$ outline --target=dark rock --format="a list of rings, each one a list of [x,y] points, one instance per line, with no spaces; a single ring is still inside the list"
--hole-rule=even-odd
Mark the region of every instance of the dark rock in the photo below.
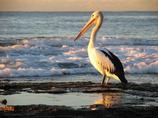
[[[138,107],[132,107],[122,106],[115,108],[108,108],[104,109],[104,107],[99,105],[98,106],[93,105],[90,107],[94,108],[93,107],[99,108],[95,110],[92,110],[88,108],[84,108],[74,109],[70,107],[62,106],[56,106],[38,105],[30,105],[26,106],[13,106],[15,107],[15,111],[13,112],[8,112],[0,111],[0,117],[8,118],[139,118],[156,118],[158,117],[158,113],[157,111],[158,107],[142,107],[144,106]]]
[[[7,100],[5,99],[4,99],[0,101],[1,104],[6,105],[7,104]]]

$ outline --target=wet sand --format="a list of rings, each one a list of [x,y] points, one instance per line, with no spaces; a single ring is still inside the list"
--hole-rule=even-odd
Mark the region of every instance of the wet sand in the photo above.
[[[0,111],[1,117],[21,117],[25,118],[30,117],[43,117],[41,118],[48,117],[46,118],[53,117],[76,118],[76,117],[83,118],[99,118],[106,117],[110,118],[115,117],[119,118],[126,117],[130,118],[137,117],[153,117],[158,118],[158,84],[142,83],[138,84],[130,82],[128,85],[124,86],[119,83],[111,83],[105,87],[100,87],[100,83],[86,82],[27,82],[23,82],[5,81],[1,81],[0,88],[0,97],[7,100],[7,106],[11,106],[14,107],[14,111]],[[6,105],[2,105],[0,106],[4,106]]]

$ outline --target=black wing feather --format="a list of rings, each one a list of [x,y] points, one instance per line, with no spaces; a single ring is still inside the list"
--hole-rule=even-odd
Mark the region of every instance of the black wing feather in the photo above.
[[[113,73],[112,71],[112,73],[118,76],[121,81],[122,82],[126,84],[127,82],[126,78],[125,78],[123,66],[121,62],[118,57],[113,54],[113,53],[106,49],[108,51],[106,52],[102,50],[99,50],[105,54],[105,56],[107,56],[111,61],[114,65],[115,69]]]

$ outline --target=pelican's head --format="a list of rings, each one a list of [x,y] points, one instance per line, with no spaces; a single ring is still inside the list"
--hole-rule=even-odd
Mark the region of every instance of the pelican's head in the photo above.
[[[95,26],[99,29],[102,23],[103,19],[103,17],[102,12],[98,11],[94,11],[96,12],[93,12],[90,19],[86,24],[81,30],[77,36],[76,36],[75,40],[79,39],[81,36],[85,34],[88,30],[89,29],[93,26]]]

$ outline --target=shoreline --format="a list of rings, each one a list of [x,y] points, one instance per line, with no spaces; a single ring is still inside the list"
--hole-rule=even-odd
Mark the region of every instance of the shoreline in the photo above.
[[[109,83],[109,86],[103,87],[97,82],[86,81],[64,82],[59,81],[51,82],[44,82],[32,81],[18,82],[10,80],[5,81],[1,80],[0,85],[0,94],[1,98],[7,99],[7,105],[0,104],[0,106],[10,106],[14,108],[14,111],[6,111],[0,110],[0,116],[5,117],[21,117],[25,118],[32,117],[47,117],[45,118],[53,117],[74,118],[78,117],[85,118],[98,118],[98,113],[100,118],[106,116],[110,118],[115,117],[121,118],[124,117],[132,118],[135,117],[150,117],[157,118],[158,114],[157,112],[158,106],[158,99],[157,101],[158,93],[158,83],[137,83],[129,82],[128,85],[124,86],[120,83]]]

